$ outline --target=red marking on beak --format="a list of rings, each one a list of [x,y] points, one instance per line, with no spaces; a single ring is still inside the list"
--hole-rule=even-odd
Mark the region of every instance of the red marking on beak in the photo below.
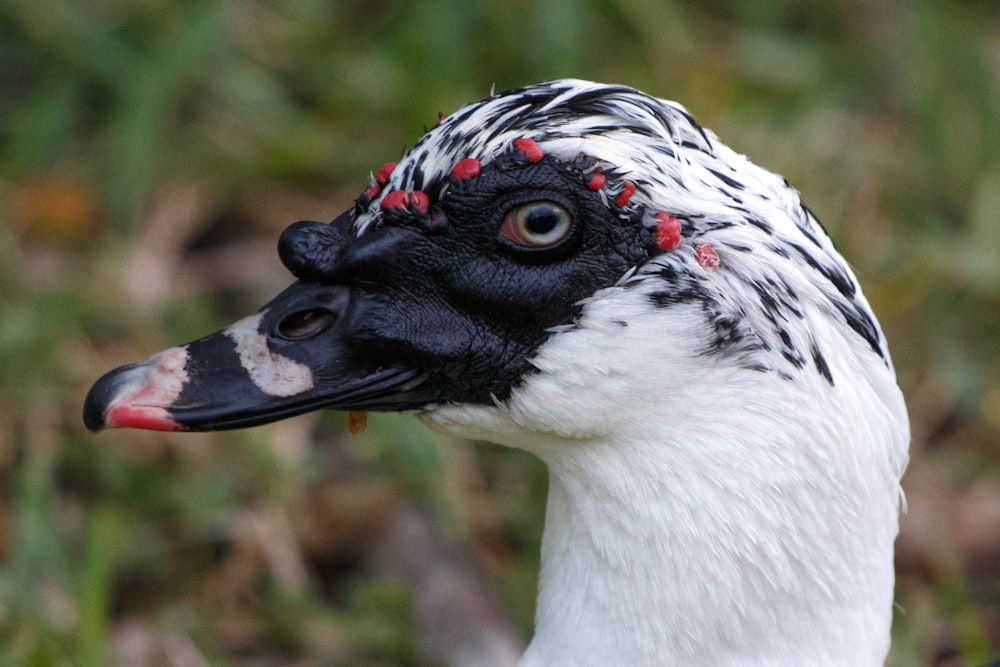
[[[127,427],[166,431],[183,430],[168,410],[177,400],[190,378],[186,369],[188,354],[186,347],[176,347],[160,352],[144,361],[117,369],[108,373],[97,382],[88,394],[84,408],[84,422],[92,432],[107,427]]]
[[[110,409],[106,417],[106,423],[108,427],[119,428],[131,428],[160,431],[177,431],[182,430],[180,425],[172,419],[168,412],[164,408],[133,405],[117,405]]]

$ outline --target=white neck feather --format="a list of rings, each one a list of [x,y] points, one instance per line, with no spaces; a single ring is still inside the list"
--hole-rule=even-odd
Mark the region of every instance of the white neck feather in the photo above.
[[[422,414],[428,424],[453,433],[513,445],[534,452],[550,466],[550,484],[534,638],[521,665],[881,665],[888,649],[894,575],[892,552],[908,434],[903,403],[892,374],[874,354],[828,356],[837,385],[806,369],[792,379],[699,357],[698,314],[675,309],[667,318],[629,290],[614,290],[588,305],[577,328],[554,335],[538,352],[538,369],[504,406],[441,406]],[[827,344],[853,345],[853,339],[826,340]]]

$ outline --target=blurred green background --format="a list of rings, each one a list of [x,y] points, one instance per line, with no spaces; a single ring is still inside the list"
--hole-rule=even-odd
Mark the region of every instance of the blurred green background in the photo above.
[[[686,1],[614,0],[233,1],[229,0],[0,0],[0,665],[429,665],[439,658],[424,644],[414,591],[372,556],[400,506],[432,519],[440,540],[484,578],[522,638],[529,636],[546,479],[540,464],[518,452],[441,441],[409,417],[373,415],[363,436],[346,436],[340,414],[316,414],[244,432],[223,434],[85,433],[78,414],[87,388],[105,370],[203,335],[255,309],[289,281],[273,250],[280,230],[297,219],[329,219],[350,205],[379,164],[399,157],[439,115],[498,90],[565,75],[624,83],[683,103],[727,144],[796,184],[857,270],[890,340],[913,423],[912,465],[905,482],[909,504],[897,550],[898,610],[891,665],[977,665],[1000,649],[1000,6],[995,0]]]

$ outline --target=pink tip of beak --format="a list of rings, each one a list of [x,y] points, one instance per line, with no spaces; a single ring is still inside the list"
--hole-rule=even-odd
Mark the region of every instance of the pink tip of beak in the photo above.
[[[184,430],[170,413],[169,408],[179,397],[188,379],[186,368],[188,354],[185,347],[174,347],[159,353],[144,361],[114,370],[102,377],[92,388],[86,399],[84,409],[84,422],[92,432],[107,427],[171,431]]]
[[[106,418],[107,426],[113,428],[130,428],[160,431],[177,431],[182,430],[180,425],[172,419],[167,411],[159,407],[121,404],[111,408],[108,412]]]

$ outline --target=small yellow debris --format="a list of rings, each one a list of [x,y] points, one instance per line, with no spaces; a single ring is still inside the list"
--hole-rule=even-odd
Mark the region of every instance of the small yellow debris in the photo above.
[[[355,435],[362,433],[366,428],[368,416],[368,412],[364,411],[347,411],[346,426],[348,432]]]

